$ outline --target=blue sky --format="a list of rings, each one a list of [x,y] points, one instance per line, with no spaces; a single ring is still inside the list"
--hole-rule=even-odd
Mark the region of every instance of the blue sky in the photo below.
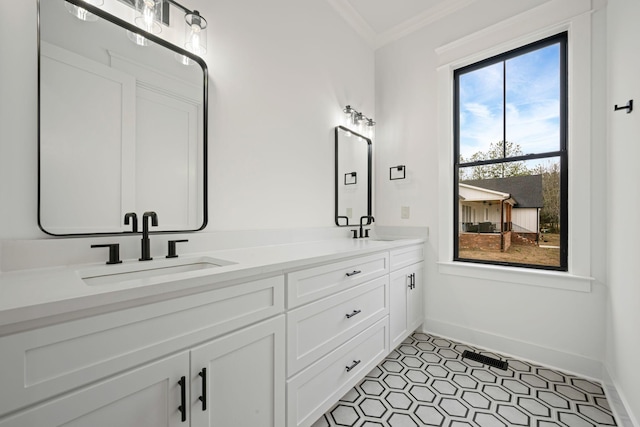
[[[560,48],[558,43],[511,59],[506,61],[506,107],[503,106],[503,66],[502,62],[460,75],[460,150],[463,157],[468,158],[475,152],[487,150],[490,143],[503,140],[503,109],[506,109],[506,140],[520,145],[525,154],[559,150],[559,114],[560,110],[559,95],[559,68]]]

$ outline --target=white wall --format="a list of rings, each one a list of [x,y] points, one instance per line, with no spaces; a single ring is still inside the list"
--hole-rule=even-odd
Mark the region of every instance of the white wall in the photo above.
[[[640,211],[640,192],[636,189],[640,176],[637,160],[640,156],[640,112],[637,108],[630,114],[612,111],[614,104],[625,105],[631,98],[640,107],[640,53],[638,41],[640,37],[640,2],[636,0],[609,0],[607,12],[608,92],[607,112],[608,116],[608,196],[605,203],[609,208],[607,226],[607,253],[608,271],[607,280],[610,290],[608,305],[608,323],[605,365],[636,426],[640,425],[640,371],[638,367],[638,355],[640,351],[640,270],[638,242],[640,242],[640,228],[635,225],[635,215],[628,214]]]
[[[438,68],[440,64],[435,49],[515,16],[531,8],[549,2],[493,0],[489,8],[486,2],[475,2],[468,7],[394,43],[378,49],[376,55],[377,169],[385,171],[390,165],[407,164],[408,180],[389,182],[384,173],[377,175],[377,202],[375,210],[378,226],[430,226],[431,233],[427,248],[427,286],[425,296],[425,329],[593,377],[600,377],[605,332],[604,239],[602,228],[605,223],[604,211],[600,206],[592,211],[590,225],[580,231],[590,238],[592,250],[583,260],[594,278],[590,293],[520,284],[507,281],[489,272],[481,279],[439,273],[439,253],[440,239],[451,239],[450,234],[440,235],[439,224],[452,219],[440,217],[438,135]],[[582,145],[580,149],[591,153],[591,176],[575,190],[594,200],[604,199],[604,166],[603,146],[604,116],[592,110],[591,132],[594,137],[592,147]],[[600,109],[604,101],[604,82],[597,64],[592,75],[592,93],[594,109]],[[591,19],[594,40],[604,38],[604,13],[596,10]],[[604,63],[605,50],[602,43],[594,41],[591,52],[593,64]],[[401,206],[411,206],[411,219],[400,219]],[[497,32],[489,35],[497,40],[510,37]],[[589,7],[590,2],[573,1],[580,8]],[[536,281],[544,285],[545,277]]]
[[[210,71],[209,112],[209,231],[240,229],[269,229],[289,227],[329,227],[333,225],[334,201],[334,128],[342,118],[341,110],[347,103],[364,112],[374,110],[374,52],[325,0],[220,1],[188,0],[186,6],[199,10],[209,23],[208,51],[205,58]],[[0,229],[0,238],[45,238],[37,226],[37,41],[36,0],[0,3],[0,51],[4,54],[0,66]]]

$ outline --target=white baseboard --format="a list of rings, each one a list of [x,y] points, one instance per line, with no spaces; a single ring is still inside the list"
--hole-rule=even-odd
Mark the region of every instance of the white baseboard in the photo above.
[[[502,336],[488,332],[469,328],[462,326],[426,318],[423,328],[424,332],[437,335],[508,356],[542,365],[568,373],[577,375],[598,381],[602,381],[602,363],[597,360],[547,347]]]
[[[626,409],[629,407],[628,402],[619,392],[616,382],[612,377],[605,363],[602,370],[603,383],[608,402],[616,419],[618,426],[623,427],[640,427],[640,422]]]

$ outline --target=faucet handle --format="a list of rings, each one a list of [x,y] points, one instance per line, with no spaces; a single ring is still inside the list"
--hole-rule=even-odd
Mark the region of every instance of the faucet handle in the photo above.
[[[117,243],[113,243],[111,244],[101,244],[91,245],[91,248],[97,248],[108,247],[109,249],[109,260],[105,263],[108,264],[118,264],[123,262],[119,259],[119,244]]]
[[[137,234],[138,230],[138,223],[137,214],[134,212],[129,212],[125,214],[124,219],[124,223],[125,225],[129,225],[131,220],[132,220],[132,232]]]
[[[370,237],[369,236],[370,229],[365,229],[364,232],[365,233],[364,236],[366,238]]]
[[[181,239],[179,240],[169,240],[168,243],[168,254],[165,258],[174,258],[178,257],[178,255],[176,251],[176,243],[187,242],[189,241],[186,239]]]
[[[353,233],[353,238],[356,239],[358,238],[358,229],[354,229],[350,231]]]

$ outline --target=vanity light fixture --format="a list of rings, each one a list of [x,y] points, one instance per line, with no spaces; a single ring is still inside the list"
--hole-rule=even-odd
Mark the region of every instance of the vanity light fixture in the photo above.
[[[196,10],[191,10],[173,0],[136,0],[136,10],[138,15],[135,20],[137,26],[148,32],[155,34],[159,33],[161,29],[160,22],[163,22],[169,25],[169,21],[168,16],[163,18],[162,13],[168,13],[168,9],[164,5],[172,5],[184,12],[185,32],[185,41],[184,45],[186,50],[198,56],[204,55],[207,50],[207,20]],[[185,65],[188,65],[194,62],[185,56],[181,55],[176,55],[176,59]],[[142,42],[146,45],[144,37],[137,35],[133,39],[130,33],[130,37],[137,45]]]
[[[85,9],[79,6],[66,2],[65,3],[65,8],[74,16],[79,19],[83,21],[93,22],[97,21],[97,16],[89,12]],[[82,0],[86,3],[98,7],[104,5],[104,0]]]
[[[145,32],[154,35],[162,32],[161,24],[170,25],[170,4],[184,13],[185,35],[184,48],[198,57],[204,55],[207,51],[207,20],[196,10],[191,10],[173,0],[119,0],[123,3],[135,9],[134,24]],[[97,16],[77,5],[65,1],[66,9],[80,20],[93,21],[97,20]],[[136,44],[142,46],[149,45],[149,40],[143,35],[127,30],[127,37]],[[104,0],[81,0],[80,3],[84,2],[93,6],[100,6],[104,5]],[[176,55],[176,59],[187,66],[194,61],[182,55]]]
[[[163,16],[169,14],[168,4],[180,9],[184,14],[185,30],[185,49],[190,52],[201,57],[207,50],[207,39],[206,35],[207,21],[197,10],[191,10],[173,0],[135,0],[136,16],[134,20],[135,24],[146,32],[153,34],[157,34],[161,32],[161,27],[160,23],[165,23],[169,25],[169,16]],[[137,44],[142,45],[147,45],[148,43],[144,37],[129,32],[129,38]],[[183,63],[187,65],[192,62],[187,58],[182,56],[176,57]]]
[[[348,104],[343,111],[345,115],[345,126],[348,128],[354,128],[360,133],[364,134],[370,138],[372,138],[374,134],[374,128],[376,123],[373,119],[369,118],[362,113],[357,111]]]

